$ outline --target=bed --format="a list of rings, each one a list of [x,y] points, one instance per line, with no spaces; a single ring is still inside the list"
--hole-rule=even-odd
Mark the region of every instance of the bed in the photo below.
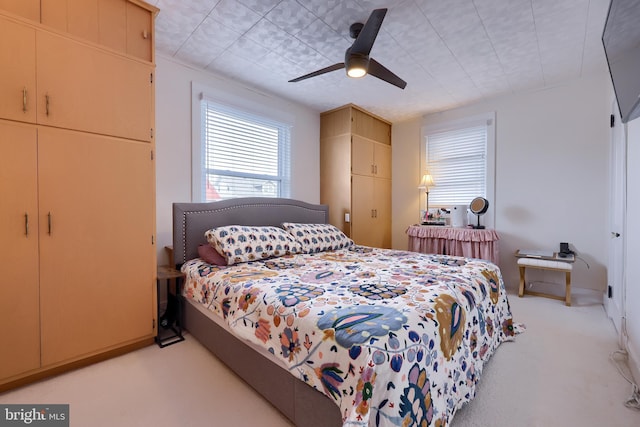
[[[315,232],[314,224],[327,224],[328,207],[289,199],[243,198],[210,203],[174,203],[173,208],[174,263],[187,274],[183,289],[184,328],[298,426],[448,425],[460,406],[472,399],[484,365],[500,344],[514,338],[512,318],[500,271],[494,264],[480,260],[365,247],[352,244],[334,246],[337,250],[307,250],[299,230]],[[209,243],[205,233],[211,229],[229,231],[228,226],[281,227],[285,222],[298,234],[283,255],[223,266],[209,264],[199,257],[198,247]]]

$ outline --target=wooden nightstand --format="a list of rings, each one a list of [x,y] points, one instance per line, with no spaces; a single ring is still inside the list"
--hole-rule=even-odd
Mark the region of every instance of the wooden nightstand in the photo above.
[[[169,266],[158,266],[157,271],[157,309],[158,317],[157,334],[154,341],[162,348],[167,346],[184,340],[182,328],[182,304],[181,289],[184,278],[184,274],[178,270]],[[161,316],[160,300],[161,298],[161,287],[164,282],[166,287],[167,303],[166,308]],[[175,294],[171,294],[170,284],[172,280],[175,280]]]

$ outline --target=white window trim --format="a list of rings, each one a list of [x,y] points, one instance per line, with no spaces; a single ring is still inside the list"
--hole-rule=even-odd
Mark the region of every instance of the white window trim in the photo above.
[[[202,125],[203,117],[201,105],[202,100],[205,99],[263,117],[268,119],[286,124],[293,128],[294,118],[291,114],[266,107],[258,103],[238,96],[238,95],[192,81],[191,88],[191,117],[192,121],[191,144],[191,202],[195,201],[199,202],[203,200],[201,189],[203,188],[202,183],[201,165],[202,163]],[[291,153],[289,153],[289,159],[291,159]]]
[[[427,123],[427,118],[423,118],[423,126],[421,127],[420,144],[420,170],[416,177],[416,182],[420,182],[422,175],[427,168],[426,136],[430,134],[449,131],[463,128],[486,124],[487,126],[487,143],[486,186],[486,198],[489,202],[489,209],[482,217],[482,223],[488,228],[495,228],[495,201],[496,151],[495,112],[489,112],[459,119],[444,121],[437,123]]]

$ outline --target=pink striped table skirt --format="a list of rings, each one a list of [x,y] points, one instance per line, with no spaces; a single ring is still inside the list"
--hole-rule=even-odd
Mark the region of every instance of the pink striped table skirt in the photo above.
[[[494,229],[480,229],[445,227],[446,226],[431,226],[411,225],[406,231],[409,237],[408,248],[411,251],[425,253],[442,254],[483,259],[498,264],[499,260],[499,237],[497,233]]]

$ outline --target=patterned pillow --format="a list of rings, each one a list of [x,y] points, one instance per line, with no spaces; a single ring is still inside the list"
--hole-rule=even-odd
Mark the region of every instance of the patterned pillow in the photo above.
[[[301,245],[304,253],[314,253],[324,251],[341,249],[353,245],[353,241],[349,238],[339,229],[333,225],[329,224],[312,224],[290,223],[282,223],[283,228],[293,235]]]
[[[228,265],[286,255],[301,253],[302,249],[300,244],[289,234],[280,228],[269,226],[246,226],[233,225],[214,228],[205,232],[206,239],[218,252],[226,258]]]

